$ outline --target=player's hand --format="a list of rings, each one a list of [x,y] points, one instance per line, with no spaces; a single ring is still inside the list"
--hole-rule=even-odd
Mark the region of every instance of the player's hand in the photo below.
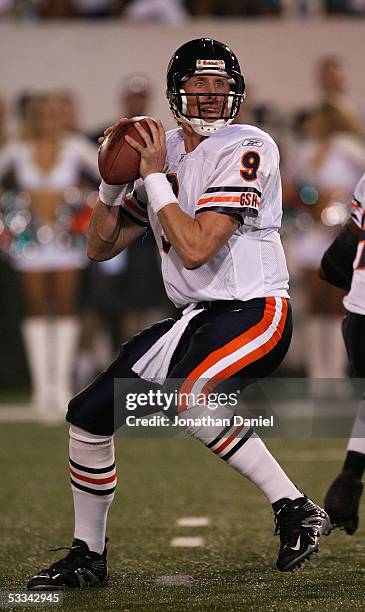
[[[129,123],[129,119],[125,117],[122,117],[111,126],[105,129],[103,134],[104,135],[98,138],[98,143],[100,147],[103,143],[105,139],[114,129],[118,127]]]
[[[134,125],[142,138],[146,146],[144,146],[136,142],[134,139],[127,135],[124,137],[130,146],[140,153],[141,159],[139,171],[142,178],[146,178],[150,174],[164,172],[166,156],[166,138],[164,129],[161,121],[157,120],[147,119],[151,134],[151,136],[138,122]]]

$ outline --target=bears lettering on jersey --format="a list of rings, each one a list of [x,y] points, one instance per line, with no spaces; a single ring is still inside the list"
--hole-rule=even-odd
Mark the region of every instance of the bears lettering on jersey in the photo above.
[[[259,212],[259,206],[261,198],[261,194],[256,188],[251,188],[241,194],[240,201],[241,206],[245,209],[248,216],[257,216]]]

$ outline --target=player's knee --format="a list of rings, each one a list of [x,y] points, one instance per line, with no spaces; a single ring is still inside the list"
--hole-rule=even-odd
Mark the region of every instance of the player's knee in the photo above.
[[[77,425],[83,428],[82,424],[76,423],[76,421],[83,421],[83,415],[85,410],[83,401],[79,396],[83,394],[78,394],[69,401],[68,406],[66,417],[66,421],[74,425]]]
[[[68,405],[68,410],[66,416],[66,421],[92,434],[107,436],[112,436],[115,430],[114,426],[113,407],[105,406],[105,403],[96,401],[92,394],[86,393],[85,390],[71,399]]]

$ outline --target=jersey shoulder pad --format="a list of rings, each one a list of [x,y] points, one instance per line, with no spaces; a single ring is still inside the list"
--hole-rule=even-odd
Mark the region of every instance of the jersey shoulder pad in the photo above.
[[[270,135],[259,128],[249,125],[234,124],[221,131],[221,137],[219,149],[230,149],[233,151],[237,149],[242,150],[242,155],[247,150],[254,149],[264,154],[268,150],[274,150],[278,155],[278,148],[274,140]]]
[[[241,143],[243,150],[254,149],[260,152],[261,150],[263,155],[268,154],[273,155],[279,159],[279,150],[277,145],[273,138],[266,132],[254,126],[248,125],[243,127],[248,128],[243,136]]]

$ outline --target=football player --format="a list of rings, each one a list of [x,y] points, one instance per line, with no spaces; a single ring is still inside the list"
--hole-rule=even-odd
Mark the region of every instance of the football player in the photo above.
[[[207,412],[207,408],[180,401],[184,394],[206,393],[233,377],[241,390],[251,381],[268,375],[278,367],[288,350],[292,331],[291,311],[288,299],[288,273],[279,234],[282,212],[278,148],[268,134],[252,126],[231,125],[245,96],[245,84],[236,55],[226,45],[207,37],[185,43],[174,53],[167,70],[167,98],[179,126],[166,134],[160,121],[149,120],[150,133],[137,126],[145,146],[126,136],[127,142],[141,154],[140,177],[133,185],[110,186],[102,182],[89,230],[88,252],[92,259],[105,260],[117,254],[151,227],[160,250],[163,279],[168,296],[178,308],[184,309],[177,320],[164,320],[147,329],[123,345],[119,357],[91,385],[71,400],[66,417],[70,427],[70,470],[75,512],[74,540],[66,557],[32,576],[27,589],[73,588],[104,585],[107,579],[105,536],[107,513],[113,498],[116,481],[113,435],[126,416],[114,410],[114,378],[126,380],[127,390],[140,389],[142,384],[155,385],[170,390],[179,380],[177,412],[197,417]],[[250,427],[236,426],[232,417],[227,426],[213,430],[199,425],[187,427],[187,431],[260,489],[273,507],[280,544],[277,566],[280,571],[291,571],[316,550],[320,536],[329,533],[332,526],[326,513],[295,486]]]
[[[351,367],[357,377],[365,378],[365,173],[355,188],[352,206],[351,219],[327,251],[322,259],[321,274],[322,278],[333,284],[349,291],[344,300],[344,305],[347,311],[342,326],[343,335]],[[356,531],[359,522],[358,510],[363,487],[362,478],[365,467],[365,398],[359,408],[348,444],[346,457],[342,471],[330,486],[325,498],[325,507],[334,525],[343,528],[350,535]]]

